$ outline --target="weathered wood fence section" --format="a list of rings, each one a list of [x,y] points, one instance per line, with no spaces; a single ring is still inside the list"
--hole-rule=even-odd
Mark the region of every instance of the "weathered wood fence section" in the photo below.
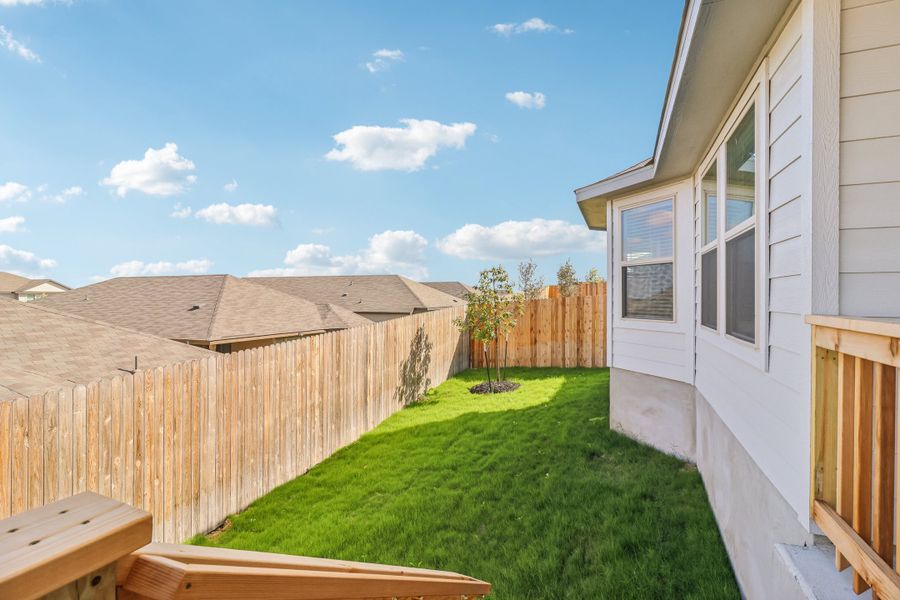
[[[606,292],[604,284],[582,284],[602,287],[596,295],[581,295],[532,300],[527,302],[514,330],[510,334],[506,362],[507,366],[536,367],[606,367]],[[482,344],[473,340],[471,351],[472,367],[485,367]],[[500,349],[501,363],[505,353],[505,340],[501,340]],[[495,350],[492,344],[487,357],[492,360]]]
[[[0,402],[0,519],[84,491],[93,491],[143,509],[154,515],[154,541],[175,542],[208,530],[270,490],[304,472],[372,428],[400,408],[411,375],[405,365],[427,363],[427,376],[432,386],[469,367],[469,344],[452,323],[465,309],[458,307],[238,352],[141,371],[32,397]],[[428,361],[410,361],[410,350],[431,355]]]

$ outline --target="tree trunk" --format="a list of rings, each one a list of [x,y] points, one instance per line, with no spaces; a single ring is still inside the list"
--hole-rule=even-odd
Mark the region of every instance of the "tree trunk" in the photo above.
[[[504,357],[503,364],[503,369],[504,377],[508,369],[508,344],[509,334],[507,333],[505,337]]]
[[[499,335],[499,330],[495,328],[495,334],[494,338],[495,342],[495,362],[497,378],[498,384],[501,380],[501,365],[500,358]]]
[[[483,342],[483,351],[485,366],[487,377],[487,381],[489,385],[489,389],[494,390],[491,384],[490,367],[488,359],[487,342]]]

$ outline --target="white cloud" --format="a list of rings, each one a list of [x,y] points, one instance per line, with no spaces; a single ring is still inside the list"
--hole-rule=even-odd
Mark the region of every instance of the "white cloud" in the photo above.
[[[258,226],[271,226],[277,222],[277,209],[271,205],[245,203],[237,205],[232,205],[225,203],[211,205],[196,212],[196,217],[201,218],[209,222],[217,224],[232,224]]]
[[[433,157],[441,147],[464,148],[466,139],[476,131],[477,125],[467,122],[447,125],[431,120],[403,119],[399,121],[406,127],[355,126],[332,137],[341,148],[334,148],[325,155],[325,159],[339,161],[350,161],[354,168],[365,171],[394,170],[413,171],[421,169],[429,158]]]
[[[184,219],[191,216],[193,212],[192,208],[189,206],[184,206],[180,203],[176,203],[170,216],[174,218]]]
[[[392,63],[405,61],[405,55],[401,50],[379,49],[372,54],[373,60],[365,63],[366,67],[370,73],[375,73],[386,69],[390,67]]]
[[[41,269],[49,269],[57,266],[57,262],[53,259],[40,258],[33,253],[29,251],[20,250],[4,244],[0,244],[0,264],[7,265],[14,267],[37,267]]]
[[[214,263],[206,258],[200,258],[174,263],[166,261],[147,263],[137,260],[127,261],[114,265],[110,270],[110,274],[115,277],[178,274],[206,274]]]
[[[83,196],[86,193],[81,186],[70,186],[58,194],[43,198],[46,200],[55,203],[62,204],[72,198]],[[46,191],[46,184],[38,187],[38,191]]]
[[[232,179],[232,181],[228,183],[226,183],[223,187],[224,191],[229,192],[233,192],[237,190],[239,186],[238,182],[234,179]]]
[[[522,91],[514,91],[505,94],[505,98],[510,102],[524,109],[544,109],[546,102],[546,98],[544,94],[540,92],[535,92],[531,93]]]
[[[590,231],[583,225],[573,224],[560,220],[548,220],[537,218],[527,221],[506,221],[490,227],[474,224],[467,224],[444,238],[437,241],[438,248],[446,254],[459,258],[485,260],[521,259],[533,256],[544,256],[575,252],[597,252],[605,248],[605,240],[596,232]]]
[[[504,37],[508,37],[514,34],[522,34],[532,32],[544,33],[547,32],[557,32],[565,34],[573,34],[574,30],[567,28],[561,28],[553,24],[549,23],[538,17],[537,16],[520,23],[498,23],[488,28],[495,33]]]
[[[31,193],[28,187],[23,184],[11,181],[0,185],[0,202],[13,201],[20,202],[24,202],[30,199]]]
[[[376,274],[397,273],[416,279],[425,278],[428,273],[425,263],[424,251],[428,243],[425,238],[413,231],[389,231],[373,235],[369,240],[368,246],[356,254],[342,255],[334,255],[329,246],[321,244],[301,244],[287,253],[284,260],[285,267],[250,272],[250,276],[328,275],[353,274]]]
[[[318,227],[312,229],[311,232],[315,235],[322,236],[330,234],[334,231],[334,227]]]
[[[11,32],[2,25],[0,25],[0,46],[16,54],[20,57],[28,61],[40,63],[41,59],[39,55],[14,38]]]
[[[103,179],[100,184],[115,187],[118,197],[124,197],[129,190],[136,190],[148,195],[168,196],[182,193],[196,181],[196,176],[191,173],[196,170],[194,163],[178,154],[178,145],[170,142],[159,149],[148,148],[142,160],[125,160],[112,167],[109,177]]]
[[[23,226],[25,222],[25,218],[21,216],[11,216],[13,217],[0,218],[0,233],[16,233],[24,230]]]
[[[0,6],[7,7],[22,5],[39,5],[43,4],[43,0],[0,0]]]

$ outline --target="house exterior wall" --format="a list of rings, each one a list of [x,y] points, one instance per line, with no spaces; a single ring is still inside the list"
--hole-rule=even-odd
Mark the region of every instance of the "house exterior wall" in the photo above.
[[[900,140],[900,0],[843,0],[841,15],[840,163],[840,309],[845,316],[898,317],[900,312],[897,296],[900,289]]]
[[[810,243],[803,234],[806,183],[809,179],[809,159],[806,153],[809,118],[804,118],[803,45],[801,4],[791,16],[769,50],[758,77],[759,91],[747,101],[755,101],[760,123],[758,148],[765,148],[767,158],[758,181],[757,222],[759,279],[758,340],[753,349],[720,333],[711,332],[699,325],[699,303],[696,315],[697,330],[695,386],[703,396],[803,523],[808,523],[809,457],[808,431],[809,417],[810,329],[803,323],[806,303],[811,293],[811,282],[802,265]],[[696,243],[695,284],[700,285],[699,236]],[[698,199],[695,212],[701,212]]]
[[[612,206],[613,214],[609,224],[611,245],[610,252],[612,265],[608,272],[612,291],[609,295],[611,332],[608,354],[611,366],[636,372],[656,375],[687,383],[693,383],[693,289],[690,276],[693,262],[692,233],[693,225],[693,204],[692,183],[689,179],[617,200]],[[673,265],[675,300],[673,322],[656,322],[622,318],[621,271],[621,241],[617,229],[621,210],[654,201],[674,198],[674,248]]]

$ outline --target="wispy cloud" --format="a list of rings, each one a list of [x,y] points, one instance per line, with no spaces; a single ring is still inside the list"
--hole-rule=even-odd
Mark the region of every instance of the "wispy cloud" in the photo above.
[[[417,279],[426,277],[428,272],[425,262],[424,251],[428,244],[426,239],[414,231],[392,231],[388,230],[370,237],[367,247],[354,254],[335,255],[329,246],[322,244],[308,243],[299,245],[287,253],[284,260],[284,267],[254,271],[249,276],[327,275],[352,274],[377,274],[396,273]]]
[[[81,186],[71,186],[64,189],[59,193],[41,198],[45,201],[61,204],[65,203],[70,199],[82,196],[87,194]],[[39,186],[38,190],[42,191]],[[40,186],[46,188],[46,186]]]
[[[131,189],[148,195],[161,196],[169,196],[182,193],[196,181],[196,176],[192,174],[196,169],[193,162],[179,155],[177,144],[169,142],[159,149],[148,148],[141,160],[124,160],[113,167],[109,176],[100,181],[101,185],[115,187],[117,196],[124,197]]]
[[[494,260],[523,259],[532,256],[544,256],[575,252],[595,252],[605,248],[605,241],[599,234],[584,227],[561,220],[549,220],[536,218],[528,221],[506,221],[489,227],[477,224],[467,224],[437,242],[437,247],[444,253],[461,259]]]
[[[496,34],[506,37],[514,35],[536,32],[539,33],[556,32],[568,35],[574,33],[574,30],[567,28],[561,28],[556,25],[549,23],[538,17],[534,17],[523,22],[517,23],[502,23],[494,24],[488,28]]]
[[[245,203],[236,205],[231,205],[227,203],[218,203],[196,211],[196,217],[217,224],[230,224],[256,226],[273,226],[277,221],[277,209],[271,205]]]
[[[31,197],[31,192],[26,185],[12,181],[0,184],[0,202],[27,202]]]
[[[372,54],[372,60],[365,63],[366,67],[370,73],[375,73],[389,68],[392,63],[401,62],[405,61],[405,55],[401,50],[397,49],[392,50],[383,48],[376,51]]]
[[[540,92],[534,92],[514,91],[505,94],[505,98],[510,102],[521,108],[528,109],[544,109],[546,102],[546,98],[544,94]]]
[[[21,216],[11,216],[13,217],[0,218],[0,233],[17,233],[23,231],[24,229],[25,218]]]
[[[237,190],[239,186],[238,182],[234,179],[232,179],[232,181],[228,183],[227,183],[223,186],[223,190],[227,192],[233,192]]]
[[[402,119],[403,127],[387,127],[358,125],[332,136],[340,148],[334,148],[325,155],[325,159],[337,161],[349,161],[357,170],[368,171],[395,170],[408,171],[418,170],[443,147],[464,148],[466,139],[475,133],[477,126],[469,122],[446,125],[432,120]]]
[[[114,265],[110,270],[110,274],[115,277],[180,274],[206,274],[214,263],[210,259],[200,258],[175,263],[167,261],[162,261],[147,263],[137,260],[127,261]]]
[[[2,25],[0,25],[0,47],[3,47],[24,59],[31,62],[41,63],[41,59],[39,55],[14,38],[11,32]]]
[[[53,259],[39,257],[32,252],[14,248],[8,245],[0,244],[0,264],[14,268],[32,268],[37,267],[41,269],[49,269],[57,266],[57,261]]]
[[[170,216],[174,218],[184,219],[191,216],[193,212],[192,208],[189,206],[184,206],[180,203],[176,203]]]

